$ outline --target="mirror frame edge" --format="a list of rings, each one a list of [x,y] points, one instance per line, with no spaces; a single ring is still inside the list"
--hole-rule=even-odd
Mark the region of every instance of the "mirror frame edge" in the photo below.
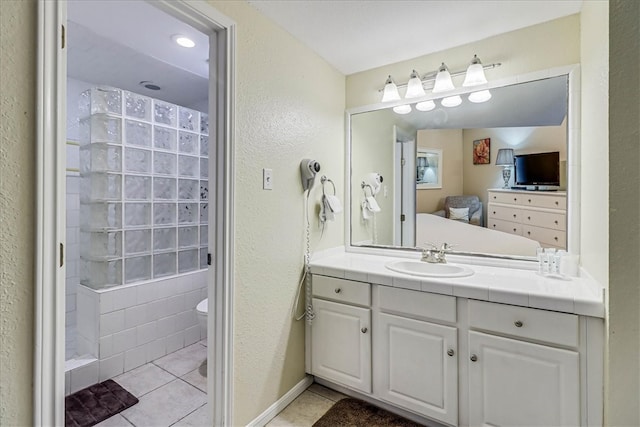
[[[568,79],[567,157],[567,253],[580,256],[580,199],[581,151],[580,142],[581,120],[581,88],[580,63],[555,67],[502,78],[488,84],[486,89],[490,89],[566,75]],[[406,99],[394,102],[378,103],[348,108],[345,112],[345,182],[344,195],[348,203],[344,203],[345,232],[344,239],[345,252],[389,256],[406,256],[416,252],[417,248],[405,248],[394,246],[370,246],[366,245],[354,246],[351,240],[352,196],[351,139],[351,115],[379,110],[401,105],[407,104]],[[482,260],[503,261],[506,268],[508,262],[514,260],[536,262],[535,258],[511,255],[456,252],[451,254],[475,257],[478,264],[483,264]],[[424,97],[412,99],[410,103],[420,102],[424,100],[438,99],[443,96],[430,94]],[[447,95],[462,95],[475,91],[468,88],[458,88]]]

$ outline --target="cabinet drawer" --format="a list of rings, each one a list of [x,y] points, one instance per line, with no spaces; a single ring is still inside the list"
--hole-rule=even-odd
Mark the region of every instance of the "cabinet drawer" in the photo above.
[[[501,203],[510,204],[519,204],[519,202],[523,197],[523,195],[519,193],[501,192],[489,192],[489,202]]]
[[[492,303],[469,300],[469,323],[470,327],[529,339],[573,347],[578,347],[578,319],[577,315]]]
[[[388,312],[401,314],[403,316],[433,319],[445,321],[454,323],[456,320],[456,298],[451,296],[395,288],[384,286],[379,286],[379,302],[380,310]]]
[[[544,244],[551,245],[555,247],[566,247],[566,232],[564,231],[538,227],[524,225],[522,229],[522,235],[537,241]]]
[[[566,230],[566,215],[560,213],[546,212],[530,210],[522,210],[523,224],[528,225],[558,230]]]
[[[504,221],[520,222],[522,218],[522,213],[523,211],[519,208],[514,208],[492,204],[489,204],[488,209],[489,217],[493,219],[506,220]]]
[[[506,221],[498,220],[491,218],[488,224],[488,228],[508,233],[518,235],[522,235],[522,225],[520,224]]]
[[[313,296],[335,301],[366,306],[371,306],[371,293],[369,284],[347,280],[323,276],[314,275],[312,283]]]
[[[531,194],[529,195],[525,194],[523,195],[519,195],[517,202],[518,204],[526,206],[538,207],[556,209],[566,210],[566,197],[563,195],[549,195]]]

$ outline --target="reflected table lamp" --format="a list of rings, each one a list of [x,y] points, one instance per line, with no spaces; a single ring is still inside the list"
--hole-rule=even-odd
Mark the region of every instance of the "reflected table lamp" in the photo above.
[[[503,167],[502,175],[504,180],[504,184],[503,188],[508,190],[509,186],[509,181],[511,174],[511,168],[514,164],[514,149],[499,149],[497,154],[496,165]]]

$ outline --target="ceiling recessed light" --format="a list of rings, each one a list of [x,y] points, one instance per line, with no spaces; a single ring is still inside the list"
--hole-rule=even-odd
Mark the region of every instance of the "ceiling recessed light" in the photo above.
[[[161,87],[157,85],[150,81],[141,81],[139,84],[139,85],[144,87],[147,89],[157,91],[161,89]]]
[[[186,36],[180,34],[176,34],[171,37],[171,39],[179,45],[186,48],[192,48],[195,46],[195,42],[191,39]]]

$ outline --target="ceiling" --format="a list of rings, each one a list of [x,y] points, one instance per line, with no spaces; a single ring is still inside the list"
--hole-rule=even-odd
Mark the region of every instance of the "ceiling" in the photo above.
[[[443,1],[429,0],[377,0],[373,1],[355,0],[249,0],[248,3],[278,24],[317,53],[337,69],[346,75],[444,50],[503,33],[581,12],[582,0],[520,0],[516,1],[498,0],[447,0]]]
[[[583,1],[521,0],[517,1],[451,0],[447,1],[329,0],[282,1],[278,0],[250,0],[249,4],[273,20],[324,58],[344,74],[348,74],[408,59],[519,28],[579,12]],[[209,46],[207,36],[163,12],[144,0],[69,0],[68,5],[68,75],[79,80],[118,87],[185,106],[207,105]],[[171,39],[172,34],[184,34],[196,41],[196,47],[192,49],[180,48]],[[139,85],[140,81],[151,81],[161,87],[161,91],[151,91]]]

